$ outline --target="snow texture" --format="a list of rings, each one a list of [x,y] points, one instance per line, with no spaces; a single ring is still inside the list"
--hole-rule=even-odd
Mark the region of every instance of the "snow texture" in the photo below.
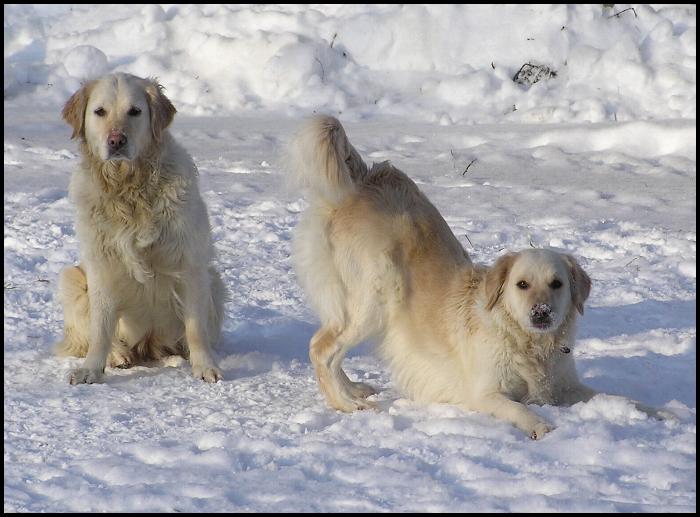
[[[308,511],[506,511],[511,512],[696,511],[696,8],[692,5],[515,5],[511,6],[359,5],[295,6],[123,5],[4,5],[4,511]],[[557,428],[541,441],[532,442],[507,423],[442,404],[418,405],[396,393],[388,370],[366,344],[344,362],[349,376],[379,386],[379,410],[342,414],[326,407],[309,362],[307,344],[317,324],[295,279],[289,256],[292,232],[306,203],[285,185],[285,166],[280,150],[302,119],[316,110],[340,116],[350,138],[368,162],[389,159],[419,183],[475,261],[490,264],[504,251],[547,246],[575,254],[594,281],[574,353],[580,376],[589,386],[673,411],[678,419],[655,422],[623,399],[603,395],[569,408],[534,407]],[[191,377],[189,364],[178,358],[126,370],[108,369],[104,384],[69,386],[66,375],[82,360],[53,357],[50,349],[62,333],[62,312],[55,293],[59,270],[78,261],[79,250],[66,186],[79,158],[68,127],[60,118],[61,106],[84,80],[113,70],[158,77],[178,110],[171,132],[195,158],[216,241],[218,269],[230,291],[219,358],[226,380],[211,386]],[[517,85],[512,77],[527,62],[548,66],[557,75],[530,85]]]

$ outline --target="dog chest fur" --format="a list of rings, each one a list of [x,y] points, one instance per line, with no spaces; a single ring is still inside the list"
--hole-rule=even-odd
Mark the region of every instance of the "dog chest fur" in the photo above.
[[[166,171],[154,168],[146,169],[150,174],[143,174],[144,168],[130,167],[126,164],[106,164],[102,167],[100,176],[83,167],[77,171],[71,186],[71,193],[78,211],[76,227],[79,234],[91,237],[80,237],[81,242],[95,242],[90,252],[101,254],[116,266],[123,265],[138,283],[145,283],[157,273],[177,276],[182,270],[183,246],[173,246],[184,232],[183,221],[177,217],[179,205],[187,201],[189,185],[187,180],[180,175],[169,177]]]

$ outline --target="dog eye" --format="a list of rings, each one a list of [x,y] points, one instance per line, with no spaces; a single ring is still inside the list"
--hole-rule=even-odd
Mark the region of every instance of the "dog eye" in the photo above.
[[[562,283],[560,280],[556,279],[550,283],[550,287],[553,289],[557,289],[561,288],[563,284]]]
[[[137,107],[133,106],[128,112],[128,115],[133,116],[137,116],[141,114],[141,109],[140,109]]]
[[[529,285],[526,281],[522,280],[524,281],[520,281],[516,284],[518,288],[522,289],[523,290],[527,289],[529,286]]]
[[[102,117],[106,115],[106,112],[104,108],[100,107],[96,109],[95,108],[94,112],[97,116]]]

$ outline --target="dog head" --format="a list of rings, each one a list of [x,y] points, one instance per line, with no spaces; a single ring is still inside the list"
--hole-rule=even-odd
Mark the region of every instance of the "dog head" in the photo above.
[[[526,332],[539,334],[556,332],[573,309],[583,314],[585,301],[589,295],[591,287],[591,280],[572,256],[542,249],[532,249],[514,253],[510,253],[500,257],[484,278],[484,286],[487,310],[492,310],[498,302],[504,309],[518,324]]]
[[[90,153],[102,161],[115,160],[133,160],[138,158],[155,142],[159,142],[163,132],[172,121],[176,110],[162,92],[162,87],[153,79],[143,79],[129,74],[115,73],[89,82],[71,96],[63,109],[62,116],[73,128],[72,138],[78,137],[85,142]]]

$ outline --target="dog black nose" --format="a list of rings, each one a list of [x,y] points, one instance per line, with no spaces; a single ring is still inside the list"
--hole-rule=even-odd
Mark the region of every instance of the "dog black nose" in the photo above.
[[[116,131],[112,131],[108,137],[108,145],[110,151],[116,151],[120,149],[126,145],[127,141],[126,135],[120,132]]]
[[[549,323],[551,319],[551,315],[552,309],[550,305],[545,303],[540,303],[533,306],[530,312],[530,317],[533,324],[538,325],[544,325]]]

